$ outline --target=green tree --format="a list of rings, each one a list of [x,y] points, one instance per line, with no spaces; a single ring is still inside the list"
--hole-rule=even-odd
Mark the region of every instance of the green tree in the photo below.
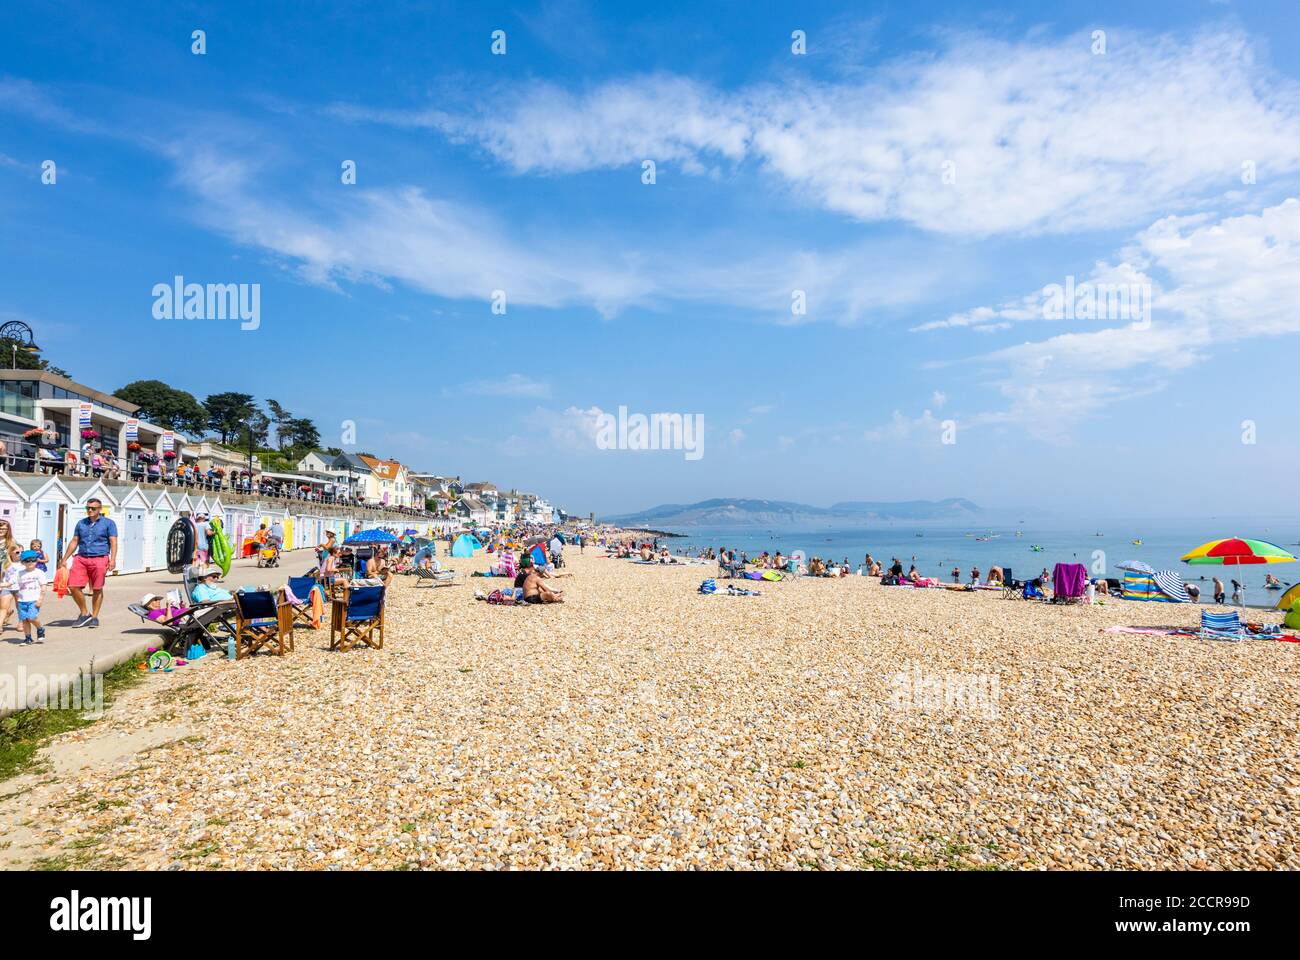
[[[283,431],[287,429],[291,444],[296,449],[302,449],[304,456],[307,451],[316,447],[320,441],[320,435],[313,421],[308,418],[291,418],[281,430],[281,437],[283,437]]]
[[[44,370],[65,377],[70,377],[67,371],[46,361],[24,341],[8,337],[0,338],[0,365],[23,370]]]
[[[225,392],[208,396],[203,403],[207,416],[207,426],[220,435],[222,444],[226,445],[231,435],[238,435],[245,423],[257,410],[252,395],[235,392]]]
[[[139,406],[138,416],[142,419],[158,425],[185,432],[202,432],[208,421],[208,412],[191,393],[171,387],[159,380],[138,380],[125,385],[113,394],[119,398]]]
[[[266,403],[276,427],[277,449],[283,451],[286,445],[286,441],[292,442],[291,425],[293,418],[292,414],[277,401],[273,399],[267,399]]]

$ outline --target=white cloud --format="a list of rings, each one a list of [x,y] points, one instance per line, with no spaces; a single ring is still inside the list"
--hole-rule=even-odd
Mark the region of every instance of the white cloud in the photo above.
[[[941,409],[947,403],[947,396],[943,391],[935,390],[932,395],[931,402],[935,409]]]
[[[1149,329],[1137,322],[1116,326],[1092,322],[1087,328],[1010,346],[975,358],[978,362],[996,364],[1001,371],[993,386],[1012,403],[1008,409],[962,420],[967,425],[1018,421],[1045,435],[1061,435],[1061,426],[1108,405],[1157,392],[1173,377],[1209,360],[1220,346],[1236,341],[1300,333],[1300,209],[1300,200],[1292,198],[1259,213],[1216,219],[1206,215],[1163,218],[1141,233],[1122,252],[1116,275],[1159,277]]]
[[[1059,232],[1129,225],[1208,195],[1219,196],[1240,185],[1241,163],[1250,159],[1274,176],[1300,170],[1300,98],[1294,83],[1271,74],[1246,36],[1232,31],[1206,32],[1190,38],[1112,33],[1106,55],[1093,56],[1086,32],[1049,44],[1036,38],[1016,43],[961,36],[936,54],[897,60],[866,78],[827,83],[792,78],[725,93],[688,78],[658,74],[613,81],[578,94],[535,81],[491,100],[475,114],[338,107],[338,115],[438,130],[454,139],[476,142],[519,173],[567,173],[634,165],[648,158],[696,172],[718,161],[733,166],[750,160],[817,205],[865,221],[896,219],[944,233]],[[955,183],[942,183],[944,163],[955,163]]]
[[[932,436],[937,440],[942,424],[935,418],[930,410],[926,409],[919,417],[909,418],[898,410],[893,411],[890,421],[886,424],[865,430],[863,435],[864,439],[872,442],[909,440],[916,433],[923,437]]]
[[[475,381],[455,387],[444,388],[443,392],[444,396],[466,395],[470,396],[521,397],[545,397],[550,395],[550,385],[518,373],[512,373],[502,377]]]

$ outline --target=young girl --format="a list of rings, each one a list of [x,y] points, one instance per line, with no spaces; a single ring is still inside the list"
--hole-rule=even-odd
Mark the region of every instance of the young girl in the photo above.
[[[0,632],[7,628],[10,618],[14,616],[17,609],[18,593],[18,579],[23,570],[23,566],[20,561],[23,550],[14,542],[8,549],[8,563],[5,569],[3,577],[0,581]]]
[[[41,539],[32,539],[29,549],[38,554],[37,564],[36,568],[43,573],[48,572],[48,558],[43,549],[43,545]]]

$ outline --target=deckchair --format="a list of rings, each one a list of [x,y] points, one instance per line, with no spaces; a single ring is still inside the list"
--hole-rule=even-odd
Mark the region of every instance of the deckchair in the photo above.
[[[236,629],[229,619],[231,611],[224,605],[203,604],[185,609],[168,619],[154,619],[149,616],[150,610],[138,604],[129,604],[128,609],[137,616],[148,626],[163,630],[165,635],[163,646],[168,652],[184,655],[194,643],[217,647],[222,646],[225,637],[236,635]],[[209,628],[213,628],[220,636],[213,633]]]
[[[332,605],[330,650],[349,651],[360,642],[377,650],[383,648],[384,632],[384,586],[354,588],[350,592],[346,601],[335,600]]]
[[[278,604],[273,594],[267,590],[235,593],[236,619],[236,659],[243,659],[257,652],[265,646],[269,652],[282,656],[294,648],[294,619],[290,603]]]
[[[455,572],[450,570],[437,572],[423,567],[416,567],[411,571],[416,578],[418,587],[419,582],[427,582],[435,586],[441,586],[454,585],[456,578]]]
[[[311,591],[319,585],[314,577],[304,575],[300,577],[289,577],[286,585],[295,598],[301,601],[300,605],[290,604],[295,626],[301,624],[315,630],[319,624],[318,619],[312,615]]]
[[[1220,613],[1207,610],[1201,610],[1201,628],[1198,636],[1202,639],[1237,641],[1247,639],[1248,635],[1240,620],[1238,611]]]

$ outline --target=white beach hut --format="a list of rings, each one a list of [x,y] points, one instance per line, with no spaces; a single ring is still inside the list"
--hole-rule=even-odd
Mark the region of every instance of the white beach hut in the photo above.
[[[146,521],[151,504],[139,485],[129,488],[111,488],[117,502],[117,510],[114,518],[117,524],[119,537],[117,561],[117,572],[124,574],[143,572],[151,564],[153,557],[153,540],[146,537]]]
[[[76,523],[85,513],[78,508],[75,498],[58,476],[20,476],[4,478],[9,482],[0,485],[0,496],[10,497],[10,489],[16,488],[24,499],[17,512],[18,520],[13,526],[14,537],[25,547],[34,539],[39,539],[48,558],[47,581],[52,579],[65,544],[71,536]]]
[[[145,520],[145,565],[148,570],[161,570],[167,568],[166,549],[167,536],[173,524],[179,515],[171,493],[165,488],[152,487],[140,489],[149,505]]]

